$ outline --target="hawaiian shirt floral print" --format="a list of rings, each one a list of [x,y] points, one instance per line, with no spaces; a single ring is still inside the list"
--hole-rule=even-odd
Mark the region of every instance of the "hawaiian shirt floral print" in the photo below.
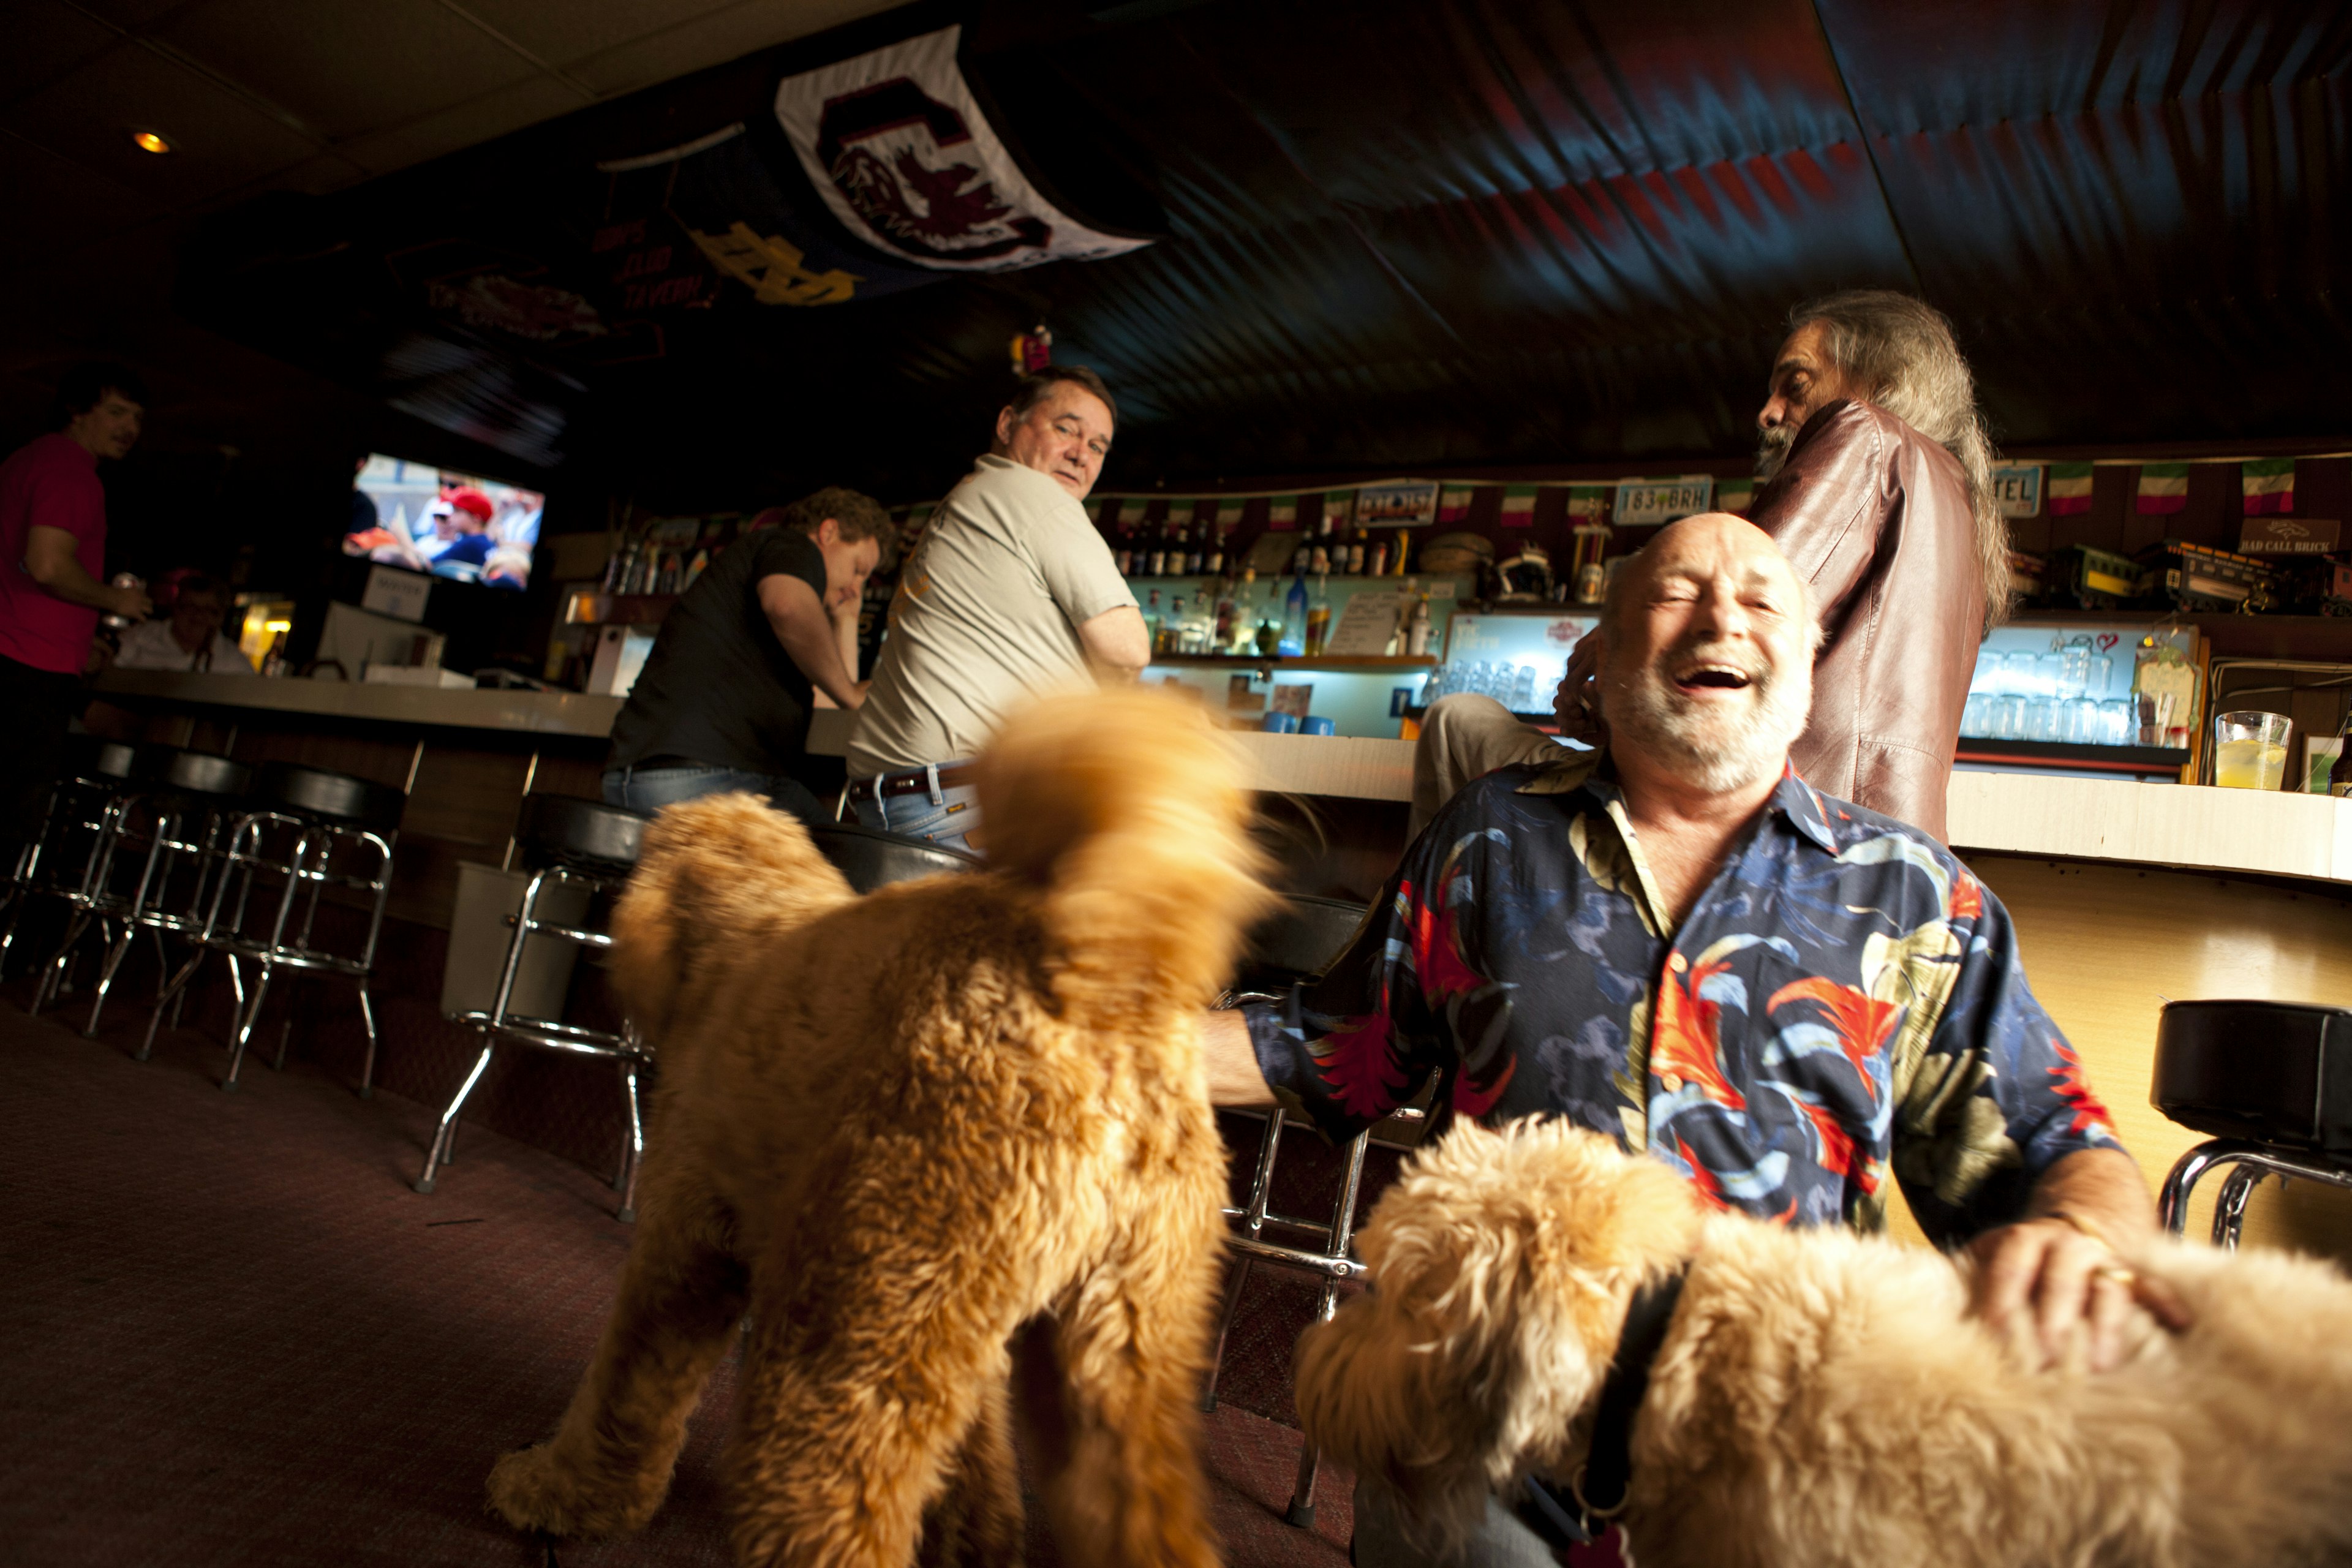
[[[2007,911],[1948,850],[1916,829],[1815,792],[1790,770],[1678,929],[1671,930],[1617,788],[1588,754],[1555,765],[1507,768],[1466,786],[1417,840],[1344,956],[1321,979],[1244,1009],[1260,1067],[1278,1095],[1335,1138],[1350,1136],[1412,1098],[1436,1072],[1438,1109],[1494,1122],[1535,1113],[1562,1114],[1677,1166],[1712,1203],[1784,1223],[1882,1226],[1890,1168],[1927,1234],[1948,1244],[2019,1216],[2033,1181],[2068,1152],[2120,1144],[2067,1043],[2030,992]]]

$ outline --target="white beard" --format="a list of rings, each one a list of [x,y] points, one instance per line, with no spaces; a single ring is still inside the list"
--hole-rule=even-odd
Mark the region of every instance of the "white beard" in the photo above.
[[[1784,466],[1798,432],[1796,428],[1783,425],[1760,432],[1754,465],[1754,476],[1759,484],[1768,483],[1777,476]]]
[[[1603,688],[1603,715],[1613,735],[1669,764],[1689,784],[1711,795],[1743,789],[1784,765],[1789,749],[1805,730],[1811,707],[1811,664],[1780,672],[1751,670],[1745,705],[1727,712],[1711,712],[1666,680],[1662,668],[1709,652],[1704,647],[1668,651],[1630,678]]]

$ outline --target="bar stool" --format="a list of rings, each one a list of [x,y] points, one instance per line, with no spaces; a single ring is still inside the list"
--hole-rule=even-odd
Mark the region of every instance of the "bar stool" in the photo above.
[[[108,995],[138,931],[147,930],[155,944],[161,986],[173,972],[163,941],[168,933],[192,941],[202,931],[205,895],[230,824],[242,809],[253,771],[224,756],[164,746],[141,750],[138,766],[140,787],[130,794],[118,821],[118,843],[145,843],[147,851],[136,883],[119,914],[119,931],[109,946],[82,1035],[95,1037]],[[144,1042],[133,1059],[146,1060],[151,1052]],[[184,889],[184,900],[173,897],[175,886]]]
[[[194,935],[195,950],[158,994],[140,1054],[146,1055],[166,1006],[174,1006],[207,952],[220,952],[227,962],[236,1005],[230,1066],[221,1088],[235,1092],[246,1051],[277,969],[353,980],[368,1043],[358,1093],[369,1097],[379,1038],[368,986],[392,879],[393,847],[407,801],[404,791],[361,778],[275,761],[259,768],[243,812],[236,816],[216,864],[202,927]],[[353,953],[312,945],[321,890],[331,887],[360,895],[368,916],[364,936]],[[279,893],[264,926],[253,898],[257,873],[264,879],[262,907],[271,886]],[[255,962],[259,971],[249,998],[243,979],[242,962]],[[283,1068],[287,1042],[282,1031],[274,1066]],[[304,906],[299,924],[289,932],[298,902]]]
[[[2253,1001],[2195,1001],[2168,1003],[2161,1009],[2151,1100],[2169,1120],[2219,1136],[2189,1151],[2168,1172],[2159,1197],[2159,1217],[2170,1234],[2182,1234],[2196,1182],[2215,1169],[2231,1168],[2215,1205],[2210,1237],[2216,1246],[2236,1249],[2248,1200],[2265,1175],[2302,1178],[2352,1189],[2352,1009]]]
[[[808,831],[819,850],[839,868],[855,891],[862,896],[891,883],[938,874],[965,872],[985,867],[984,859],[973,854],[852,824],[811,825]]]
[[[1318,1219],[1271,1212],[1271,1194],[1286,1116],[1279,1108],[1228,1112],[1264,1117],[1245,1206],[1222,1211],[1238,1227],[1227,1239],[1237,1258],[1218,1327],[1208,1383],[1200,1400],[1202,1411],[1213,1411],[1223,1355],[1254,1262],[1309,1273],[1320,1281],[1317,1321],[1333,1317],[1342,1282],[1363,1278],[1365,1267],[1352,1256],[1352,1235],[1370,1129],[1354,1137],[1346,1147],[1339,1191],[1329,1216]],[[1217,1003],[1221,1008],[1253,1000],[1276,1001],[1278,991],[1321,975],[1345,951],[1366,918],[1366,906],[1340,900],[1295,896],[1251,931],[1234,987]],[[1299,1529],[1313,1527],[1320,1450],[1304,1440],[1286,1521]],[[1399,1128],[1417,1131],[1426,1112],[1407,1107],[1388,1119]],[[1311,1238],[1311,1246],[1286,1246],[1265,1237],[1268,1226]]]
[[[489,1009],[456,1014],[452,1021],[471,1026],[482,1038],[482,1050],[440,1117],[422,1173],[412,1186],[421,1194],[434,1192],[438,1166],[453,1163],[456,1131],[465,1102],[489,1067],[501,1040],[614,1061],[619,1068],[627,1117],[623,1151],[612,1184],[622,1194],[616,1218],[634,1222],[635,1182],[644,1145],[638,1071],[653,1062],[650,1052],[628,1020],[614,1033],[513,1011],[514,994],[528,942],[535,935],[600,952],[611,948],[610,934],[541,911],[543,898],[565,889],[582,889],[588,897],[618,892],[635,868],[650,816],[574,797],[534,794],[524,800],[514,836],[517,849],[532,871],[516,915],[497,991]]]
[[[0,896],[9,913],[5,927],[0,927],[0,969],[5,968],[26,904],[35,897],[52,897],[66,900],[94,895],[111,869],[108,857],[119,796],[134,784],[137,758],[133,746],[77,735],[69,738],[67,768],[47,795],[40,827],[20,846],[5,894]],[[84,834],[90,836],[78,865],[68,851],[74,837]],[[52,983],[45,968],[33,1002],[37,1010]]]

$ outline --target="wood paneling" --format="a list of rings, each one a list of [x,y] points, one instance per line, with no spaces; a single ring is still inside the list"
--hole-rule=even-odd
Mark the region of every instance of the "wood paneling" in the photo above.
[[[2171,1122],[2149,1104],[2158,1013],[2165,1001],[2242,997],[2352,1005],[2352,904],[2324,884],[2301,890],[2201,874],[1971,854],[1968,863],[2009,909],[2016,923],[2029,979],[2037,996],[2074,1045],[2154,1192],[2172,1163],[2206,1136]],[[2284,1194],[2276,1183],[2264,1183],[2249,1205],[2245,1244],[2292,1246],[2352,1261],[2352,1194],[2300,1184]],[[2189,1222],[2190,1236],[2207,1235],[2218,1177],[2201,1183]]]

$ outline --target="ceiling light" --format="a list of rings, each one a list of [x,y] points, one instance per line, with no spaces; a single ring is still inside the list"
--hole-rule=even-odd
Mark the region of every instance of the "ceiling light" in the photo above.
[[[173,152],[173,143],[161,133],[148,130],[136,130],[131,132],[131,140],[138,148],[148,153],[161,154]]]

